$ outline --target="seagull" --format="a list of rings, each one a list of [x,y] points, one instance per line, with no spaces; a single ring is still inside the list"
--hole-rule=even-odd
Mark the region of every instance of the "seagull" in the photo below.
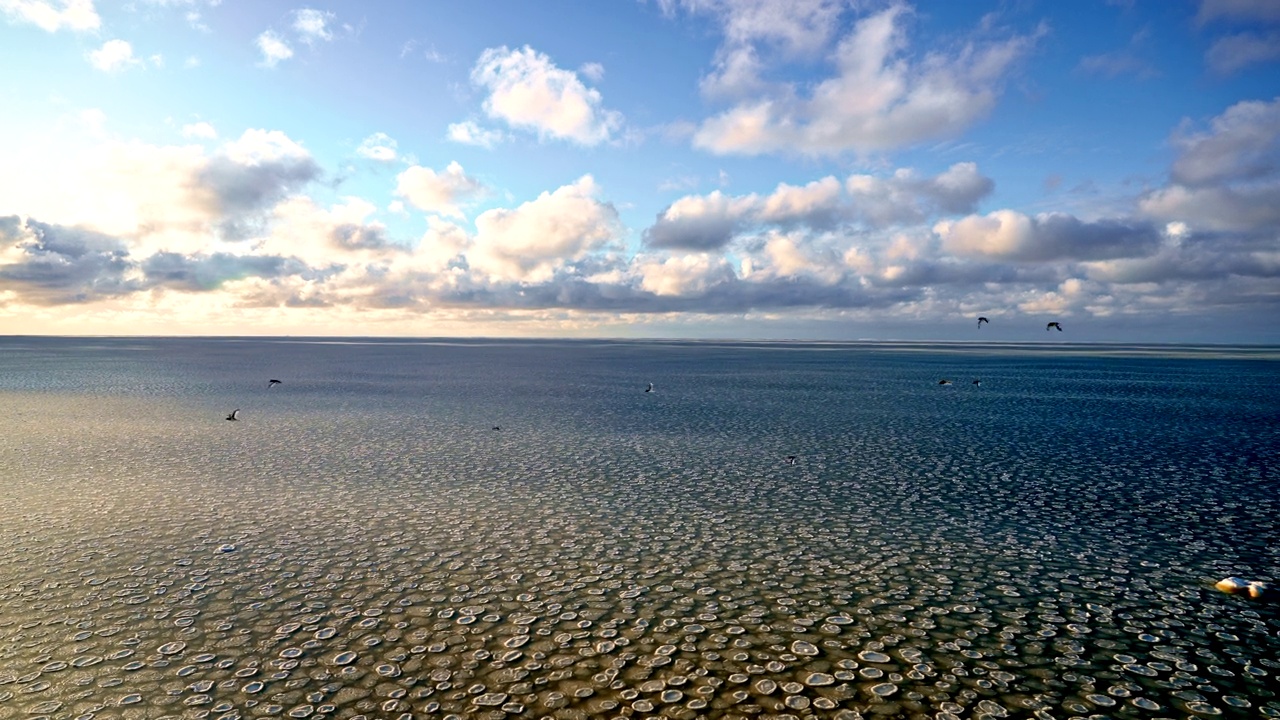
[[[268,383],[269,389],[277,385],[282,384],[282,381],[277,379],[270,379]]]
[[[237,421],[240,410],[236,409],[226,417],[226,420],[231,421]]]
[[[785,463],[789,465],[794,465],[798,458],[794,455],[790,455],[785,458]]]
[[[1054,321],[1047,323],[1046,327],[1046,331],[1052,328],[1056,328],[1059,332],[1064,331],[1059,322]]]
[[[943,379],[938,382],[938,385],[950,385],[952,384],[951,380]]]
[[[654,390],[654,384],[650,382],[647,388],[644,392],[648,393],[649,392],[653,392]]]
[[[984,317],[979,317],[978,320],[978,326],[980,328],[984,322],[989,324],[989,322],[988,318]]]

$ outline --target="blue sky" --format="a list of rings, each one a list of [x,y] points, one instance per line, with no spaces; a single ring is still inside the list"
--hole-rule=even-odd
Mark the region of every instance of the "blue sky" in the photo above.
[[[807,0],[656,0],[436,3],[0,0],[0,317],[0,333],[470,335],[1280,342],[1280,19],[1275,0],[1014,0],[986,3]],[[1061,321],[1065,334],[1044,335],[1048,321]]]

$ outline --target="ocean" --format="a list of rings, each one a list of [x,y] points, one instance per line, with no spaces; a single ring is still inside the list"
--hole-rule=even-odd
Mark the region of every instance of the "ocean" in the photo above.
[[[1280,348],[1115,345],[610,341],[0,337],[0,718],[669,718],[1280,717],[1280,603],[1221,593],[1212,584],[1226,576],[1280,582]]]

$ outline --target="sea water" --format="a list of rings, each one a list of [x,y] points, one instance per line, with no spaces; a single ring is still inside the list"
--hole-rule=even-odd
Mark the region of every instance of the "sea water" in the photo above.
[[[1211,584],[1224,576],[1280,581],[1280,353],[1275,348],[580,341],[0,338],[0,718],[171,718],[1016,717],[1280,717],[1280,613],[1277,604],[1219,593]]]

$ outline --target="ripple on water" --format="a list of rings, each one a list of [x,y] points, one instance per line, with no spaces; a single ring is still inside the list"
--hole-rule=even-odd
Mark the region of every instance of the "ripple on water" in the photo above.
[[[1002,355],[928,354],[929,368],[894,355],[892,364],[841,348],[766,372],[737,371],[765,361],[745,349],[713,351],[755,359],[713,374],[665,355],[664,365],[684,386],[662,396],[661,416],[610,389],[612,366],[585,368],[577,359],[511,366],[504,356],[471,347],[465,382],[442,371],[439,350],[415,346],[414,363],[351,377],[320,373],[307,400],[273,394],[270,432],[215,437],[184,412],[149,407],[92,414],[68,405],[59,422],[85,431],[50,433],[54,392],[10,413],[0,446],[0,705],[16,696],[33,716],[394,717],[591,717],[661,713],[673,717],[787,714],[847,718],[871,708],[923,717],[1131,714],[1271,715],[1264,690],[1278,668],[1280,627],[1267,608],[1247,606],[1188,582],[1186,576],[1263,575],[1240,558],[1263,557],[1280,513],[1256,458],[1272,458],[1260,429],[1236,417],[1222,397],[1231,384],[1181,385],[1215,389],[1203,406],[1148,388],[1180,383],[1180,374],[1057,359],[1029,365]],[[1000,379],[982,397],[904,392],[915,371],[973,361]],[[510,409],[528,428],[474,433],[475,415]],[[805,443],[805,461],[785,470],[770,465]],[[1275,416],[1274,400],[1234,399],[1254,403],[1251,418]],[[1236,533],[1208,532],[1202,517],[1227,517]],[[1089,501],[1063,505],[1064,491]]]

